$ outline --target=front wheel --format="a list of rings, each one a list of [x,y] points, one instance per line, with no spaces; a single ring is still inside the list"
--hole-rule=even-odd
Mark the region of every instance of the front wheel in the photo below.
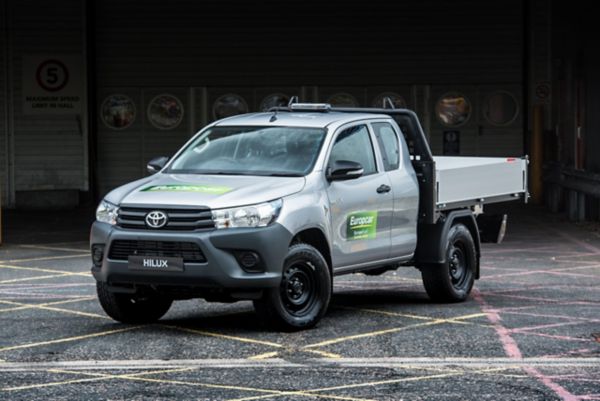
[[[262,298],[253,302],[257,312],[266,322],[284,330],[299,330],[314,327],[326,312],[331,296],[332,281],[327,263],[318,250],[307,244],[295,244],[290,247],[284,263],[281,283],[279,287],[266,290]]]
[[[432,300],[443,302],[462,302],[467,298],[473,286],[477,261],[477,255],[473,238],[467,227],[462,224],[456,224],[450,228],[447,236],[446,257],[446,262],[442,264],[421,266],[423,283],[427,293]]]
[[[151,323],[161,318],[169,309],[172,303],[171,299],[165,298],[158,295],[138,296],[110,292],[106,283],[102,282],[97,282],[97,293],[100,304],[106,313],[113,319],[123,323]]]

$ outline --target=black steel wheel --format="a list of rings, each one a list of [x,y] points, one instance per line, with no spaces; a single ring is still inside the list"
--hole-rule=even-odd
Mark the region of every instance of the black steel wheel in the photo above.
[[[425,289],[432,300],[443,302],[460,302],[465,300],[468,296],[474,284],[475,272],[477,261],[477,256],[474,241],[470,232],[467,227],[462,224],[456,224],[450,228],[447,236],[446,255],[446,262],[442,264],[421,266],[422,277]]]
[[[327,263],[318,250],[307,244],[295,244],[290,247],[284,263],[281,283],[279,287],[266,290],[264,296],[260,299],[253,302],[257,312],[266,322],[284,330],[299,330],[314,327],[326,312],[331,296],[331,277]]]

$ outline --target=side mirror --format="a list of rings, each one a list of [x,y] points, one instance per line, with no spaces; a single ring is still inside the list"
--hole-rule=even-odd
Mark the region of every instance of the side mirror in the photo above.
[[[162,157],[157,157],[149,161],[147,165],[147,171],[152,174],[159,172],[167,163],[169,159],[169,157],[161,156]]]
[[[363,167],[360,163],[351,161],[343,160],[338,160],[328,167],[327,174],[327,179],[330,181],[334,181],[354,179],[359,177],[363,175],[364,171]]]

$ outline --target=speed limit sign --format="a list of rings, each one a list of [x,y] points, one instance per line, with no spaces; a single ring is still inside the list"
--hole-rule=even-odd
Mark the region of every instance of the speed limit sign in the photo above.
[[[69,78],[69,71],[63,62],[55,59],[50,59],[42,62],[38,67],[36,73],[36,79],[40,87],[47,91],[52,92],[60,91],[62,89],[67,85]]]
[[[79,54],[29,54],[23,56],[22,92],[23,112],[28,115],[36,114],[69,115],[76,115],[82,113],[85,88],[85,72],[83,55]]]

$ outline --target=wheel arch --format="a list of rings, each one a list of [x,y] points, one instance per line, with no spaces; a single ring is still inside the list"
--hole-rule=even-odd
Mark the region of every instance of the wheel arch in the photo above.
[[[470,233],[473,239],[476,251],[476,264],[474,273],[477,280],[480,276],[480,257],[481,253],[480,246],[480,237],[477,223],[472,211],[465,209],[451,211],[447,214],[442,216],[436,224],[419,224],[417,229],[418,233],[417,247],[415,260],[417,266],[433,264],[441,264],[446,262],[446,244],[449,230],[455,224],[460,223],[466,226]]]
[[[326,236],[324,232],[319,228],[314,227],[312,228],[306,228],[295,234],[290,243],[290,246],[296,243],[305,243],[312,246],[318,250],[325,259],[331,274],[333,271],[331,252],[330,247]]]

